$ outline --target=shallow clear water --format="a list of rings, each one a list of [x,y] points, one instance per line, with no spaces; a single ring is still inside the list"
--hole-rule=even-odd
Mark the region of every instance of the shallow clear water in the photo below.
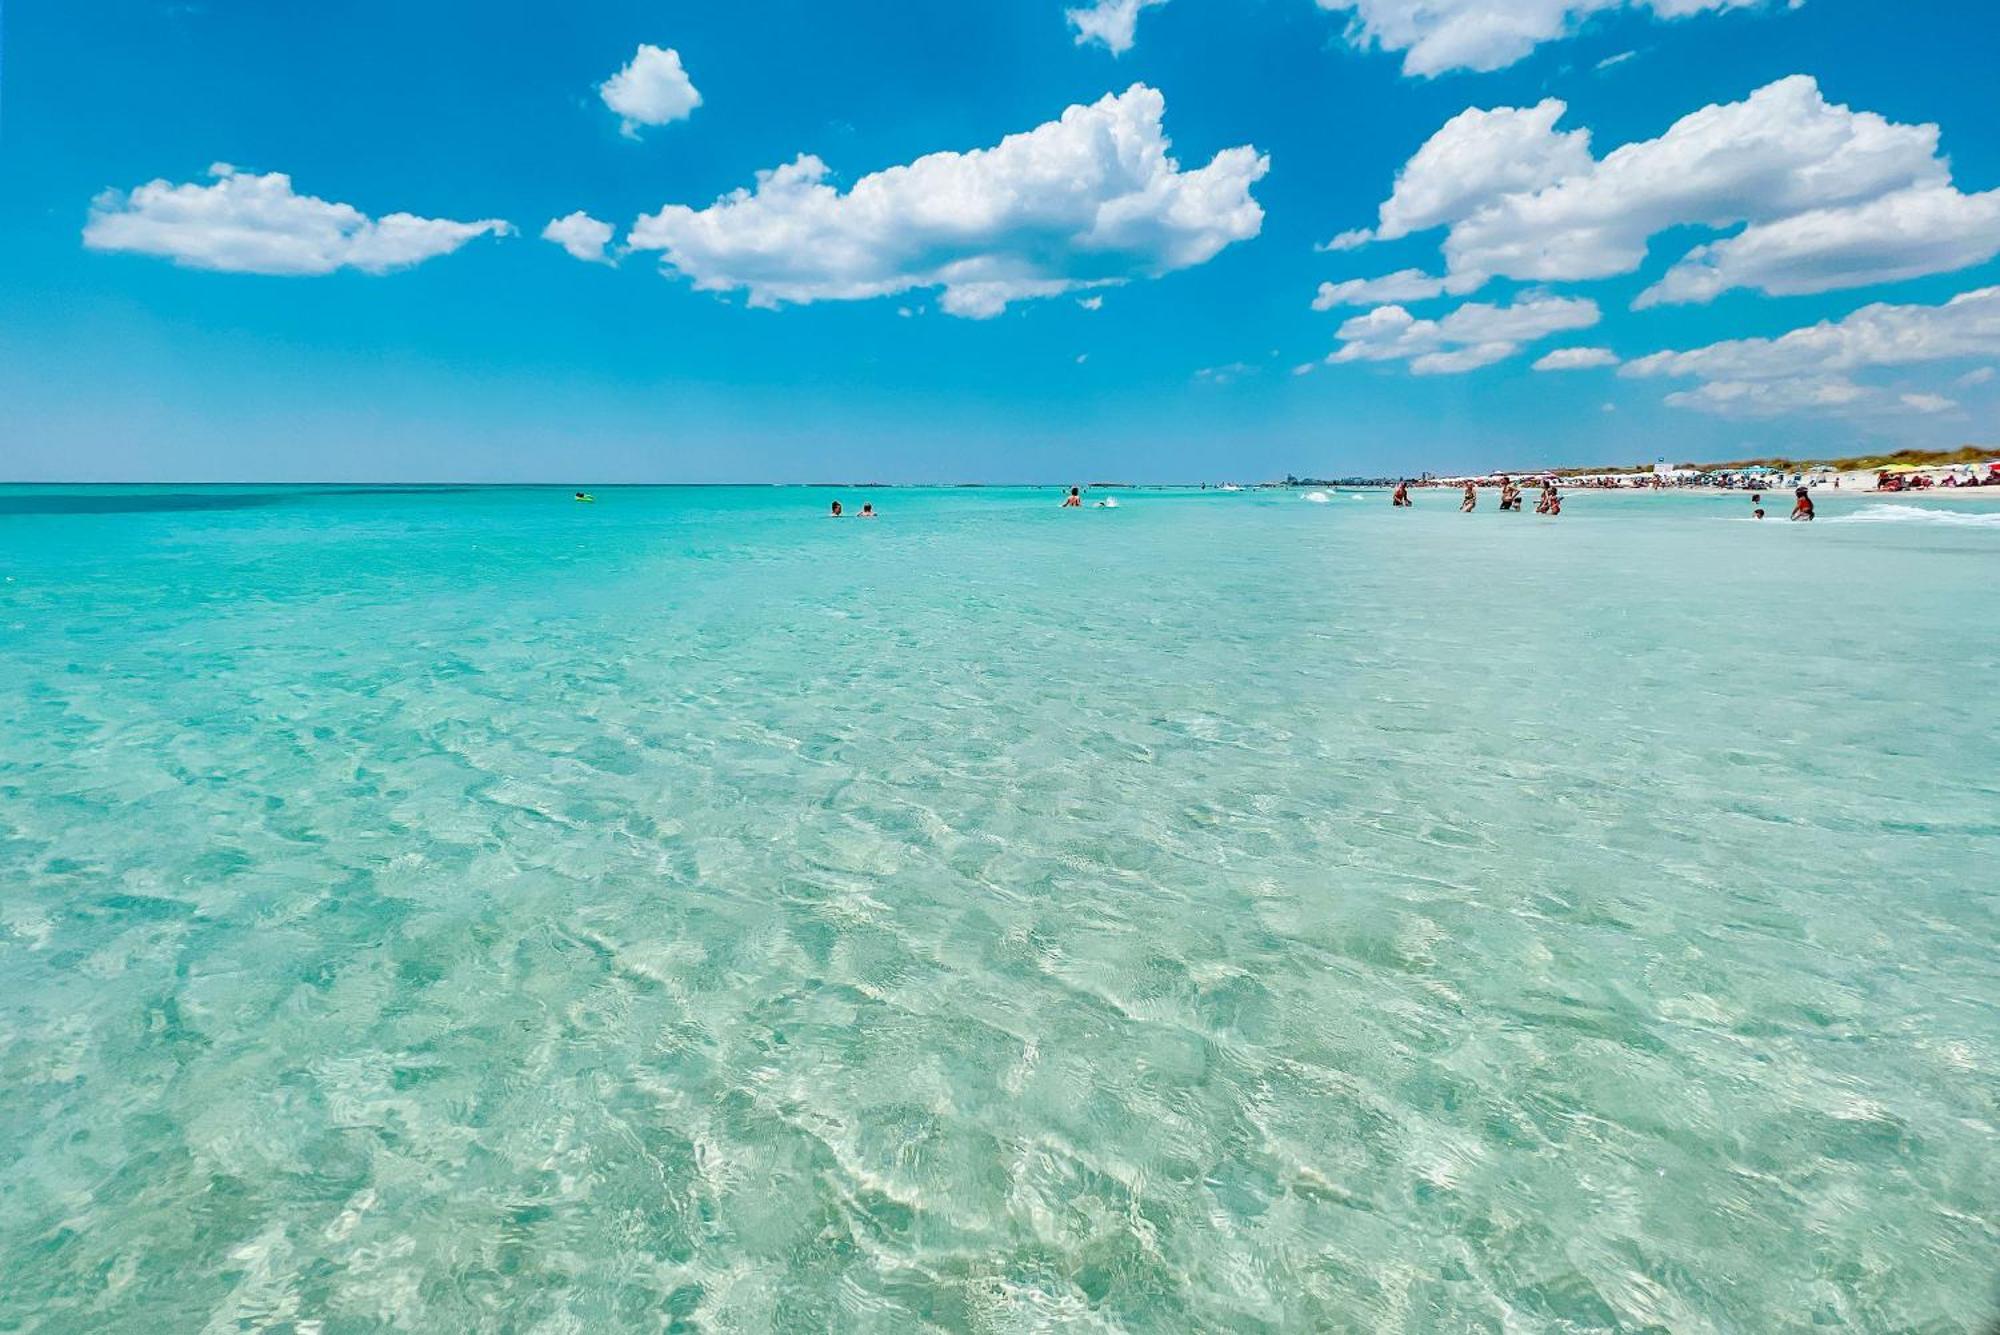
[[[887,517],[831,523],[815,490],[607,490],[587,507],[552,489],[416,493],[167,488],[119,493],[0,491],[0,1328],[317,1329],[1034,1329],[1964,1329],[1993,1316],[2000,1269],[2000,673],[2000,506],[1827,499],[1817,526],[1741,522],[1741,498],[1575,496],[1561,521],[1352,496],[1127,494],[1117,511],[1058,512],[1052,492],[863,492]]]

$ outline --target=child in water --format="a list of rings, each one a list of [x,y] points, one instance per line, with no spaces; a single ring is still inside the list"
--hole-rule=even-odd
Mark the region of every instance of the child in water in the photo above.
[[[1461,513],[1471,513],[1476,509],[1477,501],[1477,493],[1476,486],[1469,482],[1465,486],[1461,509]]]
[[[1789,518],[1793,521],[1812,521],[1815,517],[1814,506],[1807,489],[1802,486],[1795,491],[1795,506]]]

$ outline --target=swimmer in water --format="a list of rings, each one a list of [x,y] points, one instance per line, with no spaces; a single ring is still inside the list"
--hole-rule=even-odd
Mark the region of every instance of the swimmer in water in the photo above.
[[[1080,488],[1073,486],[1062,502],[1061,508],[1081,508]]]
[[[858,517],[867,518],[873,518],[877,516],[872,504],[865,501]]]
[[[1471,513],[1476,509],[1477,501],[1477,492],[1474,484],[1469,482],[1465,485],[1461,509],[1461,513]]]
[[[840,501],[835,500],[831,502],[830,513],[830,517],[837,518],[843,517],[843,508]]]
[[[1753,509],[1753,519],[1761,520],[1766,517],[1766,512],[1762,507]]]
[[[575,501],[587,503],[594,501],[594,497],[584,491],[579,491],[574,494]]]
[[[1392,507],[1408,507],[1412,505],[1408,489],[1408,481],[1401,481],[1395,488],[1392,497]]]
[[[1802,486],[1795,490],[1795,505],[1789,518],[1793,521],[1812,521],[1815,517],[1815,509],[1807,489]]]

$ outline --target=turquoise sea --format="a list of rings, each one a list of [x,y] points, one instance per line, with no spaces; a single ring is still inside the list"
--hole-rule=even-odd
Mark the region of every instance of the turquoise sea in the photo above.
[[[1744,497],[1573,495],[1563,518],[1457,512],[1446,492],[1395,513],[1381,493],[1122,492],[1117,510],[1058,511],[1055,490],[598,489],[422,489],[0,488],[0,1329],[49,1332],[769,1330],[1972,1331],[2000,1313],[2000,504],[1823,495],[1819,524],[1750,523]],[[833,494],[881,520],[823,519]]]

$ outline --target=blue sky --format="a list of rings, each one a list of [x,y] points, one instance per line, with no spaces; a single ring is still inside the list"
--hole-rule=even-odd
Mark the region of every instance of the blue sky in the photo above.
[[[1845,0],[1183,0],[934,4],[488,3],[12,0],[0,21],[0,475],[17,479],[1188,480],[1692,458],[2000,441],[2000,170],[1999,17],[1976,5]]]

